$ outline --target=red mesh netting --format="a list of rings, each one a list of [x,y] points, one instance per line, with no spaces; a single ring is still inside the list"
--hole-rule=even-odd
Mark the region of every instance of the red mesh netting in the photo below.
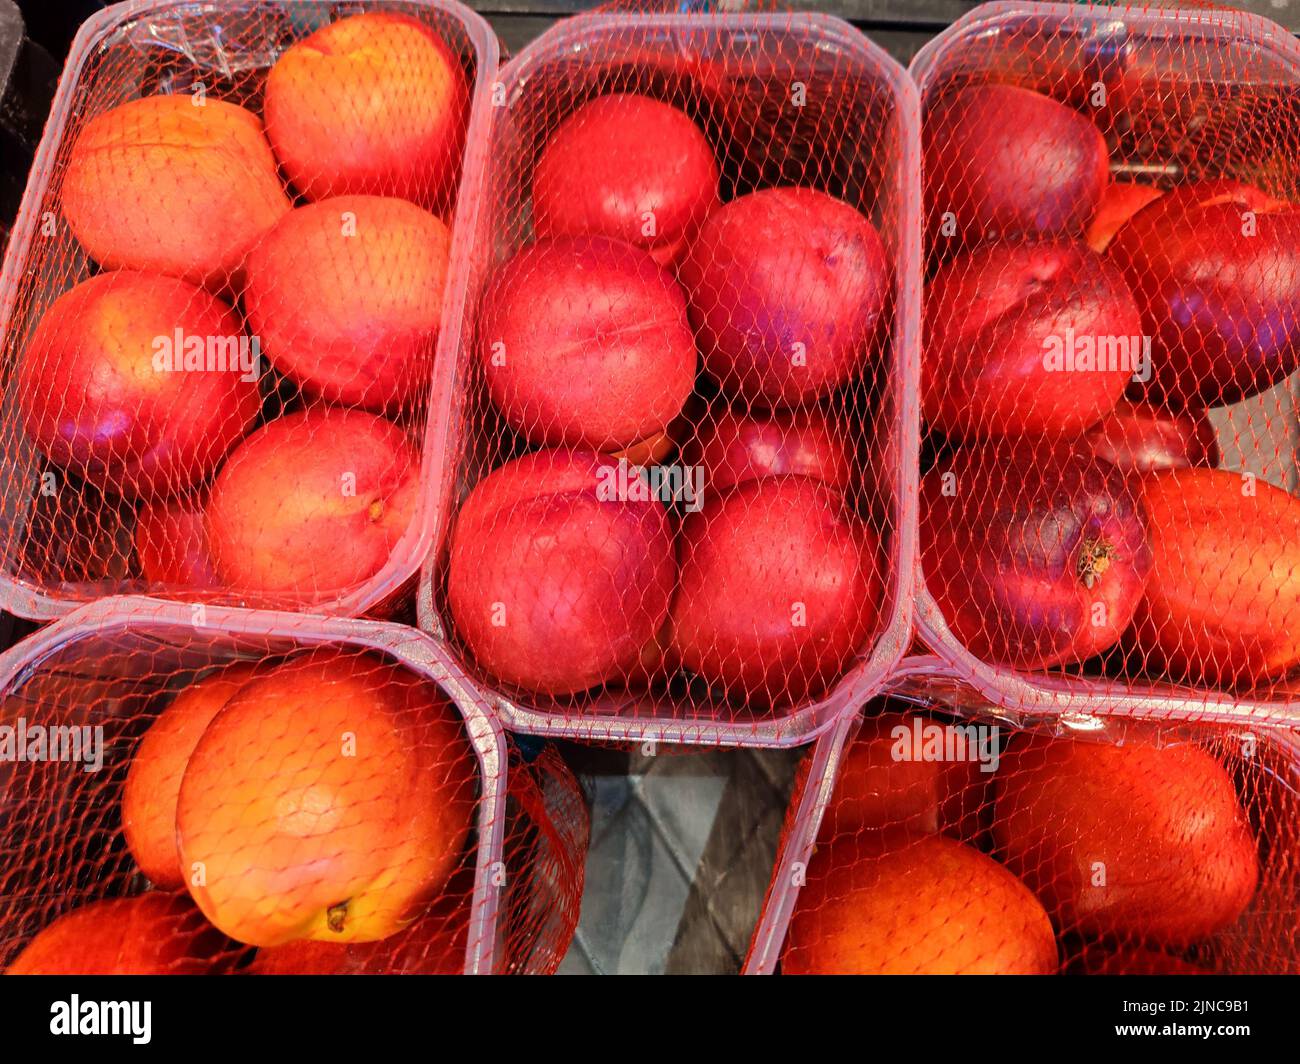
[[[641,15],[568,19],[502,69],[496,97],[477,278],[477,319],[460,362],[462,458],[448,541],[433,571],[424,620],[463,652],[481,686],[523,725],[582,732],[615,718],[700,725],[685,741],[715,741],[724,735],[797,734],[877,681],[904,648],[897,411],[909,332],[908,156],[914,125],[901,69],[841,22],[812,15]]]
[[[296,644],[292,638],[208,630],[107,614],[94,633],[75,627],[8,654],[0,724],[3,840],[0,844],[0,966],[15,972],[455,973],[481,971],[550,973],[559,965],[576,925],[588,831],[586,806],[576,781],[552,748],[526,764],[477,713],[464,717],[434,683],[392,654],[351,644]]]
[[[1276,25],[1240,13],[1112,7],[1077,10],[1002,3],[979,10],[928,46],[912,67],[922,94],[926,269],[921,398],[923,422],[920,552],[925,581],[938,612],[921,605],[923,635],[988,691],[1026,708],[1033,695],[1014,674],[1062,673],[1103,681],[1093,685],[1038,684],[1054,693],[1083,691],[1107,706],[1134,691],[1158,691],[1186,712],[1199,700],[1231,707],[1219,690],[1249,702],[1291,701],[1287,680],[1300,664],[1300,538],[1294,372],[1300,362],[1300,46]]]
[[[7,414],[0,429],[0,474],[6,494],[0,529],[0,591],[9,609],[29,617],[53,617],[79,602],[120,591],[355,613],[386,605],[417,568],[432,539],[431,486],[437,475],[443,400],[433,386],[436,348],[458,343],[467,241],[455,239],[453,223],[475,214],[477,162],[462,166],[465,145],[481,140],[482,108],[471,108],[496,65],[496,43],[479,17],[451,2],[310,6],[241,0],[213,7],[160,4],[103,13],[84,28],[73,49],[8,254],[1,295]]]
[[[1300,807],[1300,737],[1293,731],[1246,730],[1211,724],[1173,726],[1080,717],[1075,726],[1027,725],[979,709],[917,708],[901,703],[875,703],[847,738],[823,738],[833,771],[809,778],[817,756],[807,758],[787,820],[781,856],[747,966],[765,971],[778,962],[783,973],[1129,974],[1293,973],[1300,967],[1300,866],[1295,828]],[[829,796],[810,860],[803,860],[818,787]]]

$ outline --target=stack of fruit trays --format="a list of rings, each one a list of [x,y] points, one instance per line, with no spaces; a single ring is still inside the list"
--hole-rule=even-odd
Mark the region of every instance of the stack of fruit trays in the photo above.
[[[415,628],[327,617],[399,609],[430,542],[442,425],[432,386],[439,347],[455,348],[465,304],[464,262],[474,230],[487,85],[497,66],[496,44],[481,19],[453,3],[392,4],[362,15],[284,3],[226,4],[218,10],[151,2],[123,5],[91,19],[76,41],[7,257],[2,290],[7,393],[0,435],[6,497],[0,596],[15,614],[56,621],[0,658],[3,724],[0,963],[15,972],[551,972],[559,964],[576,924],[588,819],[576,781],[552,750],[527,764],[463,688],[456,665]]]
[[[1300,742],[1300,526],[1290,377],[1300,363],[1300,45],[1253,16],[1037,4],[986,4],[927,46],[909,74],[843,21],[811,14],[599,14],[566,20],[501,69],[487,26],[455,2],[183,5],[142,0],[94,18],[75,43],[0,281],[6,393],[0,412],[0,600],[14,614],[54,623],[0,657],[3,738],[25,754],[0,761],[0,963],[16,971],[553,971],[574,932],[588,825],[581,793],[552,748],[527,762],[507,730],[578,739],[812,747],[748,966],[753,971],[1227,972],[1295,969]],[[925,681],[950,694],[886,716],[874,697]]]

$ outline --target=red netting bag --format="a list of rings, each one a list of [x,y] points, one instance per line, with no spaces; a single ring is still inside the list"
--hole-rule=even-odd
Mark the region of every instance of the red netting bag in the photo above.
[[[478,204],[487,86],[498,62],[496,41],[481,18],[453,1],[317,5],[242,0],[221,5],[121,4],[88,20],[74,43],[9,247],[0,288],[0,349],[7,385],[0,453],[5,504],[0,522],[0,601],[18,615],[45,619],[104,595],[127,592],[345,614],[389,607],[431,545],[447,397],[435,381],[435,353],[457,348],[465,300],[463,280]]]
[[[321,974],[553,972],[576,927],[588,828],[586,807],[575,779],[551,748],[527,764],[464,692],[459,673],[424,636],[392,626],[173,606],[140,598],[81,608],[0,657],[3,841],[0,845],[0,966],[12,972]]]
[[[950,683],[942,701],[930,696],[879,702],[816,743],[801,770],[772,883],[745,967],[749,972],[947,974],[1175,974],[1295,973],[1300,965],[1300,850],[1295,830],[1300,806],[1300,738],[1294,730],[1144,722],[1080,715],[1036,722],[993,710],[969,689]]]
[[[531,44],[499,74],[474,297],[478,316],[459,355],[458,483],[442,496],[459,499],[422,595],[422,622],[462,653],[478,686],[514,726],[533,732],[619,738],[650,736],[692,742],[795,742],[874,687],[905,648],[912,545],[905,383],[915,322],[914,97],[901,68],[841,20],[807,14],[657,14],[641,12],[570,18]]]
[[[1300,44],[1264,18],[1223,10],[1001,3],[981,6],[925,47],[912,66],[922,97],[926,270],[921,400],[923,431],[919,550],[925,589],[918,599],[919,634],[997,703],[1022,710],[1108,707],[1223,718],[1298,719],[1288,681],[1300,665],[1300,515],[1294,373],[1300,362]]]

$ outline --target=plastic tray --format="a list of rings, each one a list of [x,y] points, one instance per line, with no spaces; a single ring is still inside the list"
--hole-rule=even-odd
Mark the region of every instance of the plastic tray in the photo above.
[[[768,714],[697,693],[680,695],[609,690],[545,703],[523,692],[502,690],[474,667],[453,626],[444,596],[446,536],[426,566],[417,601],[421,624],[462,654],[475,687],[509,727],[537,734],[604,739],[653,738],[690,743],[792,745],[803,742],[875,691],[909,644],[915,514],[916,407],[919,237],[918,135],[916,93],[902,68],[875,45],[839,19],[815,14],[654,15],[614,14],[573,17],[550,29],[501,69],[491,140],[492,151],[470,298],[482,290],[485,276],[529,240],[530,168],[541,137],[585,100],[608,91],[641,91],[660,98],[733,102],[743,121],[771,121],[795,82],[807,85],[809,113],[818,115],[795,136],[777,129],[752,140],[761,157],[733,164],[720,148],[724,202],[732,185],[742,192],[796,180],[790,173],[812,173],[809,182],[858,200],[883,236],[895,277],[877,418],[888,419],[883,437],[889,457],[880,476],[888,510],[883,529],[886,591],[882,627],[825,697]],[[448,506],[512,453],[507,431],[486,401],[467,329],[458,356],[456,417],[447,452],[459,458],[454,489],[439,494]],[[813,166],[793,154],[819,133],[838,146],[841,157]],[[455,513],[438,515],[440,528],[451,528]]]
[[[124,597],[81,607],[0,656],[0,696],[6,725],[23,716],[31,725],[103,726],[103,766],[93,773],[80,763],[6,764],[0,774],[6,818],[24,810],[0,850],[0,879],[7,883],[0,912],[0,949],[7,963],[16,947],[55,914],[100,898],[139,893],[146,886],[123,844],[117,801],[136,740],[174,692],[205,668],[326,644],[376,654],[437,685],[460,713],[477,762],[478,792],[473,840],[465,872],[473,884],[462,903],[469,907],[465,974],[555,970],[576,927],[588,830],[586,807],[574,778],[553,754],[530,765],[512,751],[500,727],[469,696],[461,670],[431,639],[412,629],[362,620],[334,620]]]
[[[86,488],[54,503],[39,494],[43,460],[25,434],[15,408],[14,365],[42,313],[61,292],[91,275],[93,268],[64,224],[55,225],[53,236],[42,235],[46,218],[59,218],[59,191],[71,144],[87,119],[136,96],[188,91],[197,80],[214,96],[258,103],[256,83],[283,50],[327,22],[363,11],[402,12],[435,27],[462,60],[470,87],[470,110],[454,216],[447,219],[453,234],[434,373],[449,369],[466,325],[466,285],[480,198],[489,91],[498,63],[498,41],[481,17],[453,0],[360,4],[286,0],[239,0],[217,6],[165,0],[132,0],[100,11],[82,26],[73,44],[30,176],[0,277],[0,363],[7,381],[0,406],[0,605],[21,616],[37,619],[55,618],[82,603],[116,593],[200,598],[194,587],[149,585],[132,569],[131,542],[134,508]],[[249,596],[237,588],[201,594],[221,603],[355,616],[390,602],[416,572],[434,540],[439,509],[434,490],[441,478],[448,388],[437,383],[408,418],[408,429],[421,453],[422,492],[411,523],[381,570],[362,584],[322,596]]]
[[[956,21],[921,49],[910,67],[923,103],[947,82],[1011,81],[1057,97],[1102,86],[1109,92],[1107,107],[1127,107],[1126,152],[1112,154],[1112,172],[1128,179],[1147,180],[1209,164],[1210,173],[1244,164],[1234,146],[1257,141],[1295,144],[1300,122],[1279,102],[1300,90],[1300,41],[1277,24],[1257,15],[1227,10],[1002,2],[983,4]],[[1133,715],[1218,720],[1300,722],[1300,702],[1286,693],[1236,694],[1090,670],[1026,673],[996,665],[972,655],[952,632],[918,572],[915,614],[918,637],[954,668],[955,674],[1005,710],[1058,713],[1103,711]],[[1226,467],[1252,473],[1295,492],[1300,483],[1294,458],[1298,429],[1294,378],[1249,400],[1210,411]],[[1147,114],[1141,102],[1172,109],[1172,114]],[[1173,142],[1181,128],[1185,133],[1180,146]]]

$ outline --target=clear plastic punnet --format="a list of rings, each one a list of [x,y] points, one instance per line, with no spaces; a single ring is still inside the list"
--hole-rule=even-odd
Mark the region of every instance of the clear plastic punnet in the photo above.
[[[589,826],[586,803],[575,779],[552,747],[526,760],[468,694],[460,670],[426,635],[387,624],[121,598],[81,607],[0,656],[0,797],[6,827],[0,849],[0,967],[15,972],[115,973],[366,974],[551,973],[557,967],[576,928]]]
[[[769,891],[744,967],[747,974],[1052,974],[1081,975],[1282,974],[1296,971],[1300,843],[1295,830],[1300,802],[1300,738],[1294,729],[1201,722],[1145,721],[1077,714],[1048,717],[1003,712],[951,675],[918,683],[905,661],[896,694],[873,702],[816,740],[800,769]]]
[[[1221,9],[993,2],[968,13],[923,48],[911,65],[922,105],[924,254],[917,634],[986,697],[1010,712],[1113,712],[1151,717],[1289,723],[1300,721],[1300,520],[1295,373],[1300,354],[1300,41],[1265,18]]]
[[[843,21],[818,14],[660,14],[639,12],[571,17],[533,42],[499,72],[471,298],[477,315],[457,354],[457,402],[447,452],[457,454],[456,482],[437,495],[451,505],[419,592],[420,623],[458,653],[474,686],[509,726],[534,733],[614,740],[648,737],[691,743],[798,744],[875,691],[909,644],[915,514],[918,144],[915,89],[895,61]]]
[[[130,0],[90,17],[74,41],[7,251],[0,287],[0,359],[5,383],[0,411],[0,604],[20,616],[46,620],[109,594],[135,594],[339,615],[385,612],[406,595],[433,541],[449,392],[435,378],[460,348],[497,42],[484,20],[453,0],[352,4],[240,0],[223,4]]]

